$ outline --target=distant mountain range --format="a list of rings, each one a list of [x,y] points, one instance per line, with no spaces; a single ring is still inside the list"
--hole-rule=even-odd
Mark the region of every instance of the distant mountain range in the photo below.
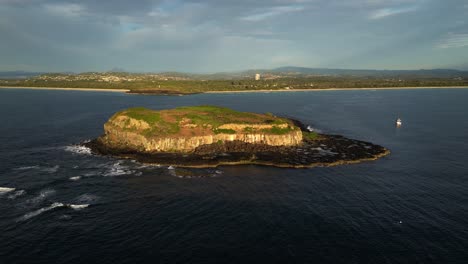
[[[254,75],[256,73],[277,75],[286,77],[317,76],[346,76],[365,77],[388,78],[408,77],[419,78],[468,78],[468,71],[464,71],[451,69],[437,69],[405,70],[377,70],[355,69],[341,69],[319,68],[296,67],[292,66],[287,66],[271,69],[260,69],[235,72],[224,72],[209,74],[199,74],[172,72],[159,73],[167,76],[171,75],[197,79],[236,79]],[[0,72],[0,79],[22,79],[48,73],[44,72],[9,71],[8,71]],[[123,73],[120,69],[115,68],[109,72],[118,72]],[[68,72],[65,74],[74,74]]]
[[[286,67],[282,67],[271,70],[272,72],[289,73],[295,73],[306,74],[346,76],[371,77],[396,77],[400,76],[403,77],[407,76],[420,77],[453,78],[458,77],[468,77],[468,71],[463,71],[451,69],[432,69],[410,70],[388,70],[344,69],[313,68],[297,67],[291,66]]]

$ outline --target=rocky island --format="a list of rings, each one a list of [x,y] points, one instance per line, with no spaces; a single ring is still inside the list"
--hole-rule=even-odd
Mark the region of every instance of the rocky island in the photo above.
[[[158,111],[142,108],[132,108],[121,111],[113,115],[104,126],[104,134],[96,139],[83,144],[91,149],[94,153],[134,159],[140,162],[188,167],[212,167],[220,165],[252,164],[299,168],[319,166],[328,166],[353,163],[370,160],[374,160],[390,153],[384,147],[365,142],[346,138],[342,136],[320,134],[307,130],[303,124],[296,120],[274,116],[273,114],[264,114],[240,112],[226,108],[214,106],[192,106]]]

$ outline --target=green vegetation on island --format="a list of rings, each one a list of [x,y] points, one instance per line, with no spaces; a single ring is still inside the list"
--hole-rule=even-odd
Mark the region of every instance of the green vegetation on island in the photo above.
[[[130,108],[116,113],[110,120],[110,122],[119,123],[121,127],[128,131],[137,130],[142,130],[147,136],[152,135],[156,137],[184,135],[188,136],[217,134],[258,133],[278,135],[286,134],[297,129],[294,125],[291,120],[275,116],[271,114],[261,114],[236,111],[228,108],[214,106],[205,105],[201,106],[180,107],[173,109],[157,111],[141,107]],[[143,121],[143,123],[137,123],[131,120]]]

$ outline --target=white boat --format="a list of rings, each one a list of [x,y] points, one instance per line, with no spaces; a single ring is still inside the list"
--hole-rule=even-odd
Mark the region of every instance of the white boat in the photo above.
[[[397,126],[401,126],[402,124],[402,120],[399,118],[397,118],[396,123]]]

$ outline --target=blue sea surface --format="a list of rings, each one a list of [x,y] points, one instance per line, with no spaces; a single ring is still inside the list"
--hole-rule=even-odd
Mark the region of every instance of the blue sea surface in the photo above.
[[[205,94],[186,96],[148,96],[103,92],[0,89],[0,263],[307,263],[468,263],[468,89],[368,90],[232,94]],[[115,112],[128,107],[141,106],[157,109],[206,104],[223,106],[243,111],[268,112],[297,119],[325,133],[336,134],[381,145],[391,150],[391,154],[379,160],[352,165],[303,169],[284,169],[261,166],[223,166],[211,169],[190,169],[149,166],[132,161],[92,155],[89,150],[73,145],[99,136],[107,119]],[[403,127],[395,128],[396,117],[403,118]]]

